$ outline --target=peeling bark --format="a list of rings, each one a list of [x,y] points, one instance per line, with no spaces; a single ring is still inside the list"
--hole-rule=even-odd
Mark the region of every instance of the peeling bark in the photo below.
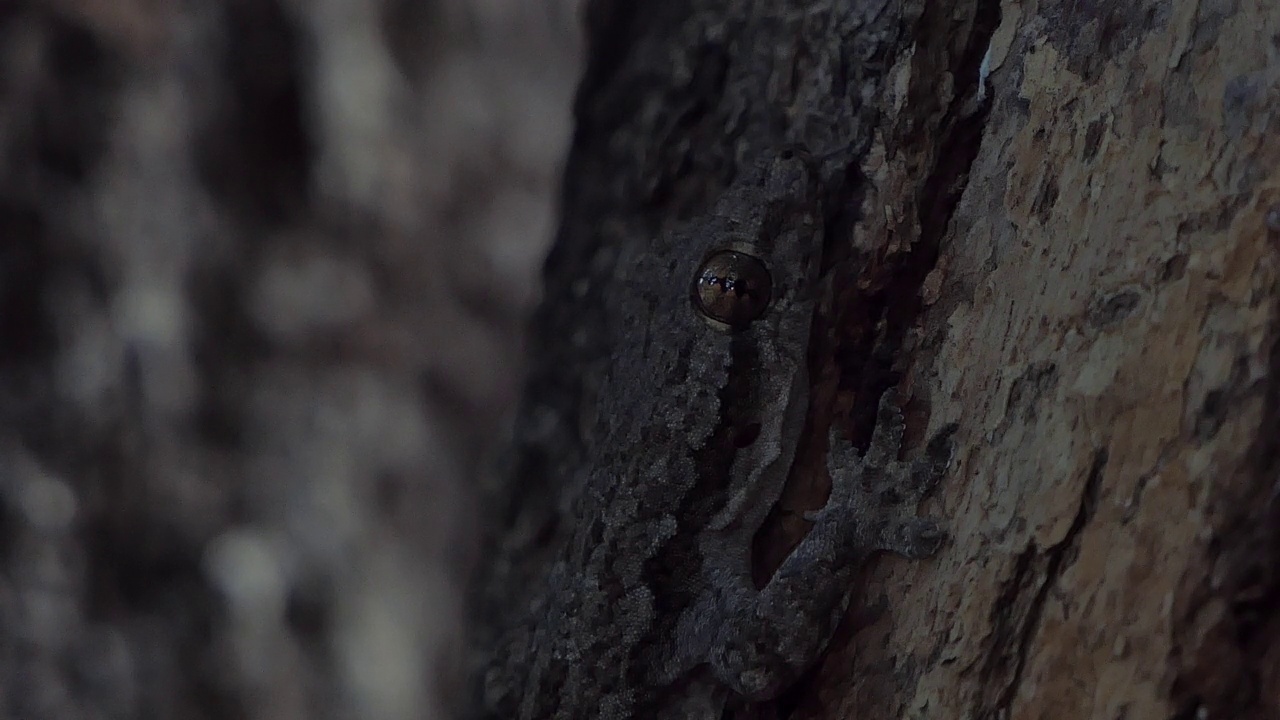
[[[1280,507],[1277,407],[1280,233],[1266,223],[1280,201],[1277,131],[1280,127],[1280,15],[1262,3],[1146,2],[1127,4],[1064,2],[1004,4],[987,54],[993,98],[976,158],[940,246],[937,300],[928,308],[925,335],[939,338],[921,368],[937,377],[935,414],[961,421],[963,456],[937,507],[952,520],[953,543],[936,566],[915,569],[887,559],[877,572],[889,597],[902,596],[878,631],[859,634],[826,664],[818,682],[857,717],[1106,718],[1280,717],[1277,628]],[[882,645],[916,660],[898,705],[866,700],[846,688],[867,676],[900,676],[875,664]]]
[[[767,572],[803,530],[793,512],[822,503],[821,428],[846,419],[853,438],[866,440],[877,386],[898,375],[915,392],[914,432],[958,420],[963,452],[931,509],[948,519],[953,540],[934,563],[884,558],[870,571],[858,606],[825,661],[770,711],[784,717],[1109,718],[1280,717],[1280,572],[1280,364],[1280,265],[1280,14],[1266,3],[1163,0],[1124,4],[1063,0],[1026,3],[928,3],[912,28],[909,58],[892,68],[855,236],[836,240],[835,297],[814,338],[813,433],[776,523],[759,541]],[[589,29],[596,48],[579,99],[579,137],[568,181],[569,190],[641,170],[595,162],[593,138],[607,137],[613,120],[580,112],[612,88],[608,69],[653,25],[598,22]],[[601,1],[593,11],[616,22],[623,4]],[[633,157],[653,157],[664,149],[640,139]],[[706,173],[695,160],[683,166],[689,174]]]

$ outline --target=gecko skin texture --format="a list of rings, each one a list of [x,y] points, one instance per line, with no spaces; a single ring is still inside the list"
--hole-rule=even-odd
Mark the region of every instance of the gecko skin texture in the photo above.
[[[808,412],[807,346],[817,301],[824,228],[814,162],[798,147],[771,151],[752,165],[699,217],[618,258],[616,277],[603,296],[616,350],[595,400],[594,425],[566,540],[524,614],[506,635],[484,680],[488,716],[529,720],[719,719],[726,705],[774,698],[819,657],[847,606],[857,570],[868,555],[883,549],[918,559],[934,553],[945,536],[934,522],[915,516],[919,501],[946,471],[952,452],[949,432],[939,433],[915,462],[897,461],[903,428],[900,397],[891,389],[881,400],[872,442],[863,456],[833,433],[828,459],[833,491],[825,507],[812,514],[813,527],[762,589],[751,577],[751,542],[786,484]],[[732,330],[706,319],[691,297],[690,286],[706,259],[728,249],[761,260],[771,280],[769,305],[754,320]]]

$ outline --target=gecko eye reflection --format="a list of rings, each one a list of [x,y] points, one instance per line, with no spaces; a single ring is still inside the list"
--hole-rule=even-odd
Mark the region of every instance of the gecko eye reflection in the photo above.
[[[707,317],[736,329],[741,329],[760,316],[767,307],[771,298],[771,277],[763,262],[756,257],[732,250],[722,250],[711,255],[703,262],[696,272],[692,288],[694,306]]]

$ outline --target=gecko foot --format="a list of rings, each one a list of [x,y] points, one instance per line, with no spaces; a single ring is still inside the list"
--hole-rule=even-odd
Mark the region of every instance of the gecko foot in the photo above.
[[[917,506],[946,474],[954,454],[954,423],[945,427],[931,439],[922,455],[910,461],[897,460],[903,436],[904,424],[901,408],[904,400],[898,391],[891,389],[880,398],[875,430],[868,450],[862,456],[833,430],[827,465],[834,485],[827,505],[818,515],[840,514],[842,522],[852,534],[855,545],[865,551],[885,550],[913,558],[926,557],[936,552],[945,538],[945,533],[935,521],[917,515]]]
[[[834,436],[828,459],[833,488],[825,507],[808,516],[815,524],[759,592],[749,578],[714,595],[721,608],[719,623],[707,626],[716,633],[703,654],[716,678],[745,698],[768,699],[790,683],[823,650],[848,603],[851,576],[868,554],[884,549],[916,559],[935,553],[947,535],[935,521],[917,515],[918,504],[946,473],[953,455],[953,427],[945,428],[930,441],[922,457],[909,461],[897,460],[904,427],[899,393],[891,391],[881,398],[875,431],[867,452],[861,456],[842,438]],[[701,613],[688,624],[706,623],[707,613]]]

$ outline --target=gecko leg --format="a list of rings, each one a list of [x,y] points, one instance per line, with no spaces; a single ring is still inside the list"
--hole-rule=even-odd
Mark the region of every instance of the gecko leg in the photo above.
[[[953,426],[944,429],[930,441],[923,456],[911,461],[897,460],[903,433],[903,420],[898,392],[890,390],[880,400],[875,431],[867,452],[860,456],[846,441],[834,436],[828,459],[833,491],[825,507],[811,515],[814,526],[761,591],[740,587],[720,600],[727,606],[709,658],[713,672],[720,680],[750,699],[771,698],[818,658],[847,607],[852,582],[863,559],[881,550],[914,558],[924,558],[936,552],[946,535],[935,521],[917,515],[917,505],[945,475],[954,453]]]

